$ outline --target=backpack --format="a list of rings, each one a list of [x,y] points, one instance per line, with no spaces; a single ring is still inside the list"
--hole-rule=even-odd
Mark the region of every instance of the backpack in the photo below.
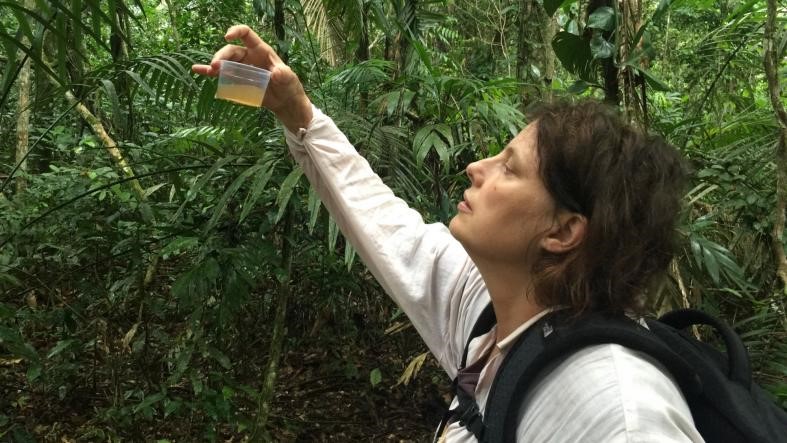
[[[690,309],[681,309],[666,314],[660,318],[646,320],[648,328],[627,317],[592,313],[573,318],[559,311],[545,315],[518,337],[505,357],[495,377],[487,399],[485,415],[481,415],[474,398],[458,388],[457,377],[451,387],[460,405],[447,412],[435,436],[435,441],[442,432],[448,418],[454,417],[482,442],[515,442],[520,408],[527,392],[547,365],[580,349],[591,345],[613,343],[647,354],[665,367],[676,381],[688,404],[698,431],[707,442],[787,443],[787,412],[777,406],[766,392],[753,382],[748,354],[739,336],[723,322],[701,311]],[[726,355],[713,347],[696,339],[684,329],[694,325],[710,325],[721,337],[726,347]],[[490,302],[476,322],[466,345],[460,367],[465,368],[470,340],[491,330],[496,321]]]

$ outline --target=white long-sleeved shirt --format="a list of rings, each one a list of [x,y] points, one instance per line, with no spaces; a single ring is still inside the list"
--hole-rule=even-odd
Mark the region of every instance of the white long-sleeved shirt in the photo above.
[[[449,377],[456,376],[466,341],[477,318],[490,299],[482,277],[464,249],[443,224],[425,224],[421,215],[392,193],[330,119],[315,107],[313,120],[296,134],[284,131],[291,152],[343,233],[383,288],[403,310]],[[521,408],[517,437],[518,442],[703,442],[695,427],[687,404],[679,389],[663,367],[646,356],[618,345],[597,345],[576,352],[554,367],[531,389]],[[480,375],[474,396],[482,412],[495,374],[506,352],[519,335],[546,312],[542,312],[495,345],[495,329],[471,341],[467,361],[469,365],[492,351]],[[456,422],[447,427],[443,435],[445,442],[476,442],[475,437]]]

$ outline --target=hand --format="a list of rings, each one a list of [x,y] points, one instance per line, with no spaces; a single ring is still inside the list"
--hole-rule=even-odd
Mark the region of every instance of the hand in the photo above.
[[[196,64],[192,66],[192,71],[200,75],[205,75],[214,77],[218,75],[221,60],[228,60],[256,66],[268,70],[271,74],[264,98],[263,105],[274,113],[290,131],[295,132],[300,128],[307,127],[312,117],[312,110],[311,103],[305,92],[301,83],[297,76],[280,58],[271,47],[246,25],[236,25],[229,28],[224,37],[228,41],[240,39],[244,46],[228,44],[216,52],[213,57],[210,65]]]

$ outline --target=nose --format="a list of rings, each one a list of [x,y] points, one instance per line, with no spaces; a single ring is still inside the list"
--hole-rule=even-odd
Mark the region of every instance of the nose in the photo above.
[[[481,162],[479,161],[469,163],[466,168],[466,173],[469,178],[472,185],[477,185],[477,181],[481,175]]]
[[[466,169],[466,173],[470,179],[471,185],[476,186],[480,186],[485,176],[486,163],[491,158],[486,158],[473,162],[467,165]]]

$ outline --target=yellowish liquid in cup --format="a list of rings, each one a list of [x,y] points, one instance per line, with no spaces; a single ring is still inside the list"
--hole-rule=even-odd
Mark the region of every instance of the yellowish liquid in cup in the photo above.
[[[256,107],[260,107],[265,93],[265,89],[251,85],[235,84],[219,84],[216,92],[215,97],[241,104]]]

